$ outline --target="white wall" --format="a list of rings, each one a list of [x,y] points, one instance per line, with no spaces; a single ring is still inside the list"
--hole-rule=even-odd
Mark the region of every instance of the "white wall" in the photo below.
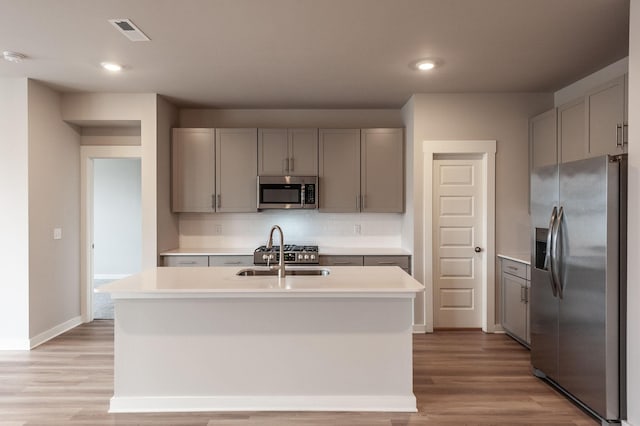
[[[29,176],[29,287],[30,337],[32,338],[69,322],[78,322],[80,314],[80,278],[79,273],[80,241],[80,177],[79,173],[80,165],[79,155],[80,135],[75,129],[62,121],[60,110],[61,95],[40,83],[28,80]],[[53,228],[62,228],[62,240],[53,240]]]
[[[141,179],[140,159],[119,159],[95,159],[93,164],[94,178],[94,258],[94,276],[98,278],[111,275],[128,275],[141,271],[141,251],[142,243],[141,220]]]
[[[162,97],[158,96],[157,99],[157,240],[158,253],[170,249],[178,247],[179,241],[179,226],[178,215],[171,212],[171,129],[178,126],[178,109]]]
[[[496,169],[496,253],[516,253],[529,252],[528,172],[528,118],[553,107],[553,94],[416,94],[405,108],[413,108],[413,178],[414,276],[425,284],[426,292],[431,292],[431,271],[424,271],[424,260],[423,233],[429,235],[431,231],[423,229],[423,183],[424,177],[423,140],[497,140]],[[429,330],[431,306],[426,306],[426,325]],[[497,279],[496,286],[496,306],[500,306],[497,299],[501,288]]]
[[[3,135],[0,139],[0,201],[2,209],[2,219],[0,223],[0,268],[2,275],[0,282],[0,349],[29,349],[29,281],[28,164],[28,113],[27,78],[13,79],[0,78],[0,126],[3,130]]]
[[[257,213],[232,214],[228,213],[204,214],[181,214],[180,223],[180,247],[191,248],[243,248],[252,249],[266,243],[271,226],[278,223],[283,229],[286,244],[314,243],[326,247],[401,247],[400,239],[402,224],[402,216],[398,214],[330,214],[313,211],[278,211],[274,210]],[[356,224],[360,227],[360,233],[356,234],[353,229]]]
[[[158,250],[157,198],[157,94],[123,94],[83,93],[81,94],[63,94],[62,99],[62,119],[80,126],[101,126],[114,127],[123,123],[135,121],[140,123],[141,153],[142,160],[141,167],[142,191],[142,263],[143,269],[158,266],[157,248]]]
[[[627,299],[628,303],[627,328],[627,370],[628,387],[627,391],[628,424],[640,426],[640,361],[640,311],[637,307],[637,303],[640,299],[640,237],[640,222],[638,215],[640,208],[640,0],[632,0],[630,12],[629,77],[629,113],[628,117],[629,125],[629,181],[628,212],[628,286]]]

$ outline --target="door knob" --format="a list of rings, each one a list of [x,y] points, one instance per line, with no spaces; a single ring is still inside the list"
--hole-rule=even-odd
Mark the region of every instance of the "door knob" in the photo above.
[[[475,247],[474,251],[477,253],[479,253],[483,250],[479,247]]]

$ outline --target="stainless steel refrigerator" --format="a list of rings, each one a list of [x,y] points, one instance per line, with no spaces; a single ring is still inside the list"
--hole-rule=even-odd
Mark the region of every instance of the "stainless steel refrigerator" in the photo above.
[[[534,374],[548,381],[600,419],[613,424],[626,417],[625,345],[626,325],[626,204],[627,160],[626,155],[604,156],[534,169],[531,181],[532,255],[530,308],[531,334],[531,361]]]

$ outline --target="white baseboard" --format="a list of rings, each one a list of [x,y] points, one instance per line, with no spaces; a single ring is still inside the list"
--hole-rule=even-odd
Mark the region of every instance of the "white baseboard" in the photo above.
[[[30,350],[30,345],[28,339],[0,339],[0,351],[17,351],[26,350],[26,351]]]
[[[93,280],[115,280],[125,278],[130,276],[133,274],[94,274]]]
[[[32,349],[45,342],[75,327],[82,323],[82,316],[77,316],[68,320],[45,331],[37,335],[30,339],[29,344],[29,349]]]
[[[623,426],[633,426],[632,424],[624,420],[623,419],[621,423],[622,425]]]
[[[109,413],[174,412],[231,411],[351,411],[366,412],[370,411],[383,412],[417,412],[416,397],[412,394],[407,396],[363,395],[357,396],[349,395],[323,396],[319,395],[305,396],[284,396],[280,395],[266,396],[227,396],[193,397],[111,397]]]
[[[428,332],[427,329],[426,325],[420,324],[414,324],[413,327],[413,333],[416,334],[423,334]]]

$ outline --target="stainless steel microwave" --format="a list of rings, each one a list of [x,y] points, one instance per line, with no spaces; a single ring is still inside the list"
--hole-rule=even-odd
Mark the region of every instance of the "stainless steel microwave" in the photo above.
[[[258,209],[318,209],[318,198],[317,194],[318,184],[318,176],[258,176],[257,201]]]

